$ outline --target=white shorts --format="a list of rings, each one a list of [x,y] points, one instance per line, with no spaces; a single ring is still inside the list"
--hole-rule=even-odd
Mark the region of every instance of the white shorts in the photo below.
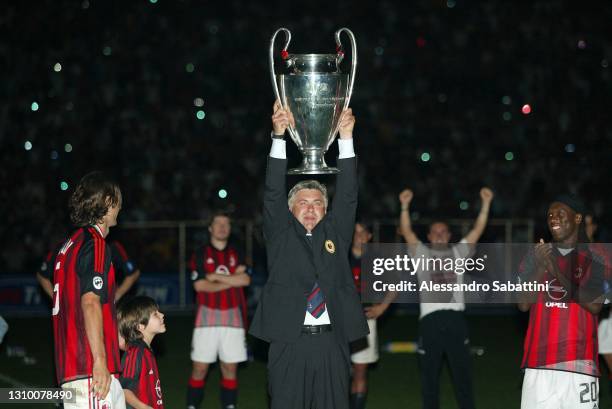
[[[62,384],[62,389],[65,390],[71,389],[76,395],[76,401],[72,403],[63,402],[64,409],[126,409],[124,392],[118,379],[111,375],[112,378],[109,392],[103,400],[98,400],[90,390],[91,384],[91,378],[81,379]]]
[[[247,361],[247,354],[245,332],[244,328],[222,327],[199,327],[194,329],[193,333],[192,344],[191,360],[196,362],[207,363],[211,363],[216,362],[218,357],[220,361],[227,363],[235,363]]]
[[[360,340],[356,341],[352,344],[351,362],[358,364],[370,364],[378,361],[379,355],[378,350],[377,327],[376,319],[368,319],[369,335]]]
[[[537,369],[528,369],[525,370],[522,390],[521,405],[521,409],[591,409],[599,407],[599,389],[598,378],[588,375],[555,370]]]
[[[607,354],[612,353],[612,318],[606,318],[601,321],[598,328],[598,332],[599,354]]]

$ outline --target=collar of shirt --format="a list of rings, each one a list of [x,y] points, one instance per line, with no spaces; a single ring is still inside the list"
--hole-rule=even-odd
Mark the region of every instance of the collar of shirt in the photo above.
[[[142,339],[139,339],[129,342],[129,345],[148,349],[152,352],[152,348],[141,338]]]

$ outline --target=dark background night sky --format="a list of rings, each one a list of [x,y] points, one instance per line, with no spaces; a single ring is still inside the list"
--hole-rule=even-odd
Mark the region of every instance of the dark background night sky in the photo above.
[[[612,133],[608,118],[612,103],[612,8],[609,2],[530,1],[384,1],[360,2],[150,1],[5,1],[0,19],[0,58],[2,65],[0,131],[3,222],[0,231],[4,272],[26,271],[43,256],[53,237],[67,228],[67,199],[81,176],[93,169],[106,170],[120,182],[125,197],[120,221],[191,220],[207,217],[213,209],[229,208],[237,218],[259,220],[263,177],[269,145],[270,117],[273,98],[267,56],[270,35],[282,25],[294,33],[289,52],[334,52],[333,32],[343,26],[351,28],[357,37],[359,63],[352,106],[357,118],[355,142],[360,161],[360,217],[369,219],[397,217],[397,193],[408,185],[415,191],[414,212],[429,217],[473,218],[478,210],[478,190],[485,184],[495,190],[492,218],[533,218],[542,231],[546,206],[559,191],[579,194],[599,221],[601,238],[612,221],[610,188]],[[296,166],[299,156],[292,145],[289,158]],[[229,192],[226,199],[219,198],[220,188]],[[333,163],[335,146],[326,157]],[[532,112],[523,113],[526,103]]]

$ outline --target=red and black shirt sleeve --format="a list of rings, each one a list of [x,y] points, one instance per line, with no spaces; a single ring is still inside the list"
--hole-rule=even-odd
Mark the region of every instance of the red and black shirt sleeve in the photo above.
[[[84,242],[79,252],[76,263],[76,271],[79,277],[81,295],[92,292],[99,296],[101,303],[107,303],[109,273],[111,268],[111,253],[109,248],[104,240],[94,236],[93,238]]]
[[[138,392],[142,368],[144,364],[143,360],[144,350],[134,346],[130,346],[123,358],[122,363],[123,371],[119,379],[121,385],[123,389],[128,389],[136,393]]]
[[[133,274],[137,269],[136,265],[129,257],[124,247],[121,243],[117,241],[113,241],[110,245],[112,252],[112,260],[116,273],[118,277],[125,277]],[[120,280],[116,280],[119,282]]]
[[[47,253],[47,254],[39,269],[39,274],[43,277],[47,279],[52,281],[52,273],[55,255],[55,254],[52,250]]]
[[[48,252],[40,266],[39,272],[41,276],[53,282],[52,274],[54,269],[55,259],[57,255],[64,243],[58,243]]]
[[[194,251],[191,258],[189,263],[189,267],[191,272],[191,280],[195,282],[195,281],[206,278],[206,271],[204,267],[204,255],[205,249],[201,249]]]

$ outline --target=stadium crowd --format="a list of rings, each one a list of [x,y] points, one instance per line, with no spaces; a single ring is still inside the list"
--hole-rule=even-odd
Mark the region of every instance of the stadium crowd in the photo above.
[[[269,113],[273,100],[267,62],[268,40],[275,29],[283,25],[294,32],[290,52],[334,52],[333,31],[347,25],[357,36],[359,63],[352,107],[358,115],[356,151],[360,152],[360,217],[367,218],[396,217],[397,193],[408,183],[419,195],[413,211],[447,217],[472,218],[478,211],[477,192],[481,185],[491,186],[496,193],[492,217],[541,219],[550,200],[557,192],[570,191],[582,196],[599,222],[604,241],[612,199],[606,188],[612,170],[608,158],[612,132],[606,117],[610,107],[612,44],[607,34],[612,8],[565,1],[539,0],[520,5],[499,0],[467,3],[459,0],[381,1],[359,6],[344,0],[322,6],[313,2],[300,3],[298,14],[290,2],[253,2],[234,0],[217,3],[189,1],[145,1],[124,3],[49,1],[8,3],[0,19],[4,40],[0,42],[0,57],[6,65],[0,93],[0,174],[5,221],[0,224],[2,272],[33,272],[59,231],[67,228],[66,201],[81,176],[94,168],[112,173],[125,192],[121,221],[190,220],[207,218],[215,208],[229,208],[236,218],[260,220],[265,160],[270,143]],[[296,165],[300,156],[292,146],[289,159]],[[220,199],[219,190],[225,189],[228,197]],[[331,163],[336,152],[326,155]]]

